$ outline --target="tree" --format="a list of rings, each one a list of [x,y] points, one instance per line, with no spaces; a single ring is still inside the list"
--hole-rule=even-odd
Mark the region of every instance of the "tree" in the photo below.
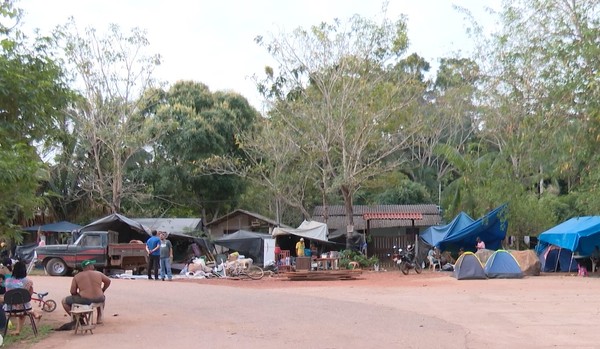
[[[215,218],[224,211],[228,212],[235,208],[240,194],[244,192],[245,183],[239,177],[206,173],[200,164],[215,156],[230,155],[235,158],[242,156],[235,135],[243,131],[252,129],[258,115],[245,98],[233,92],[211,92],[205,84],[189,81],[178,81],[166,91],[151,92],[151,96],[161,96],[156,101],[151,98],[146,101],[147,106],[144,110],[144,115],[157,121],[151,131],[159,136],[153,144],[153,163],[145,168],[141,174],[152,187],[152,195],[162,201],[160,214],[174,206],[186,207],[197,214],[206,212],[210,217]]]
[[[414,56],[403,59],[408,43],[404,17],[394,22],[385,19],[379,24],[356,15],[346,23],[337,20],[330,24],[324,23],[307,30],[300,28],[289,34],[285,33],[266,42],[262,37],[257,38],[257,42],[265,46],[278,64],[276,69],[268,67],[266,79],[259,84],[259,89],[270,102],[269,117],[283,127],[277,129],[299,149],[293,156],[301,155],[303,171],[312,173],[325,197],[330,193],[339,193],[344,201],[348,228],[353,227],[353,197],[362,184],[374,176],[396,168],[406,160],[398,151],[405,148],[410,135],[418,131],[419,126],[411,123],[410,115],[404,112],[408,105],[413,102],[422,90],[421,65],[412,63]],[[275,155],[265,148],[263,154]],[[349,229],[348,240],[350,244],[351,229]]]
[[[76,77],[75,82],[80,85],[79,91],[82,97],[77,107],[71,111],[74,129],[81,146],[85,151],[85,162],[81,164],[85,173],[81,178],[81,188],[92,197],[94,201],[111,212],[120,212],[124,196],[134,201],[143,196],[143,184],[136,178],[125,179],[125,167],[136,165],[132,161],[133,157],[145,152],[144,148],[158,136],[149,134],[148,130],[154,120],[146,118],[140,114],[140,97],[152,88],[155,82],[152,77],[153,70],[160,62],[160,55],[144,55],[144,49],[149,44],[144,32],[134,27],[128,35],[123,34],[118,26],[112,24],[105,36],[99,35],[95,29],[88,28],[83,35],[78,33],[76,23],[72,21],[61,28],[65,52],[69,63],[73,66]]]
[[[415,117],[422,126],[420,132],[413,134],[410,150],[413,167],[409,172],[411,179],[426,184],[432,195],[437,194],[439,204],[443,183],[451,180],[454,168],[439,147],[442,143],[445,147],[451,147],[461,154],[466,151],[467,144],[473,140],[476,129],[479,108],[475,105],[477,84],[479,79],[479,69],[476,63],[468,59],[446,58],[441,60],[433,87],[426,93],[426,97],[422,103],[418,105],[414,112]]]
[[[520,223],[512,230],[517,235],[541,231],[549,222],[540,218],[543,210],[548,210],[547,218],[564,217],[564,202],[577,203],[571,198],[562,202],[551,197],[563,193],[573,194],[582,189],[582,175],[599,167],[596,155],[598,146],[597,131],[598,110],[597,79],[598,62],[594,58],[598,53],[600,1],[567,1],[514,0],[504,2],[499,16],[501,27],[488,38],[481,41],[474,59],[481,71],[475,103],[478,107],[476,137],[482,147],[494,153],[493,157],[474,157],[466,168],[479,168],[458,181],[470,186],[476,207],[486,207],[485,203],[511,201],[510,221]],[[478,166],[484,158],[493,160],[488,167],[483,169]],[[476,33],[482,33],[481,28],[476,28]],[[573,205],[571,214],[577,213]],[[560,212],[548,211],[557,208]]]
[[[51,41],[47,38],[37,38],[31,41],[18,31],[18,24],[21,17],[20,11],[13,6],[12,1],[0,2],[0,198],[0,230],[5,237],[19,242],[21,237],[15,224],[23,218],[31,218],[38,209],[43,208],[45,202],[38,194],[40,183],[48,174],[44,165],[37,152],[36,146],[53,143],[58,127],[64,118],[63,110],[69,103],[71,96],[70,91],[65,83],[63,71],[57,63],[50,48]]]

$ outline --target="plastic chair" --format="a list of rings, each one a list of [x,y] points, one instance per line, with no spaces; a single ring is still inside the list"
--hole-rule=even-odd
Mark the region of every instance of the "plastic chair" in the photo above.
[[[442,270],[441,261],[440,259],[436,259],[432,256],[427,256],[427,258],[429,261],[429,266],[430,270],[435,271],[435,267],[437,266],[440,271]]]
[[[20,317],[25,316],[29,317],[34,335],[37,336],[37,328],[34,316],[30,302],[31,300],[31,295],[28,289],[18,288],[7,291],[4,296],[4,303],[9,310],[4,310],[7,316],[6,323],[8,323],[12,317]],[[5,327],[3,337],[6,336],[8,325]]]

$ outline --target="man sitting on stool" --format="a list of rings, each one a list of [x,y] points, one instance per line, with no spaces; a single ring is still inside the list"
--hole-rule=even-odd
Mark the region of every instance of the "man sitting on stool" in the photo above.
[[[105,298],[104,293],[110,285],[111,281],[106,275],[94,269],[95,260],[86,260],[81,263],[83,270],[75,275],[72,280],[70,291],[71,296],[65,297],[62,301],[63,308],[69,315],[71,312],[71,306],[74,304],[78,304],[89,305],[93,303],[105,303]],[[102,307],[99,306],[97,324],[102,323]]]

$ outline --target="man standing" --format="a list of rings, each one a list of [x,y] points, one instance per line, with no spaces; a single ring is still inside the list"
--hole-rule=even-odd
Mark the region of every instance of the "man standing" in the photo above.
[[[304,240],[305,239],[301,238],[300,239],[296,244],[295,249],[296,247],[296,253],[297,257],[304,257],[305,253],[305,245]]]
[[[94,269],[95,260],[85,260],[81,263],[83,270],[75,275],[72,280],[70,291],[71,295],[66,297],[62,300],[62,304],[65,311],[70,315],[72,304],[80,304],[89,305],[93,303],[105,303],[105,297],[104,293],[111,283],[111,280],[104,274]],[[102,310],[103,306],[98,308],[98,317],[97,322],[98,324],[102,323]]]
[[[155,280],[158,280],[158,272],[160,260],[160,240],[157,236],[157,231],[152,229],[152,236],[147,240],[146,245],[146,250],[148,254],[148,279],[152,281],[152,272],[154,272],[154,276]]]
[[[166,239],[167,233],[163,231],[160,234],[160,276],[161,280],[165,281],[165,273],[168,280],[171,281],[172,277],[171,263],[173,256],[173,252],[172,245],[170,241]]]

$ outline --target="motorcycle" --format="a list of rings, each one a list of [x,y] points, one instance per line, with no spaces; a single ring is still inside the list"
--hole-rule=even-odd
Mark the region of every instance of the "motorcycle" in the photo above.
[[[397,248],[397,246],[394,246],[394,251],[391,256],[393,261],[397,267],[404,275],[408,275],[410,269],[414,269],[417,274],[420,274],[422,270],[421,264],[416,261],[413,251],[405,251],[401,248]]]

